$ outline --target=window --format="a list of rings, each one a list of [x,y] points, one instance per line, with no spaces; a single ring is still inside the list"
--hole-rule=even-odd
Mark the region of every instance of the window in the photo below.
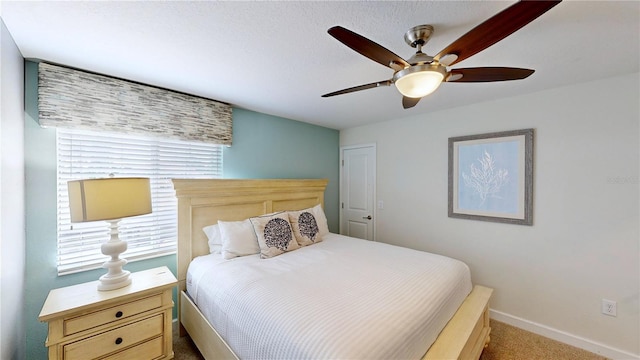
[[[171,178],[222,178],[222,145],[114,134],[110,134],[64,129],[58,128],[57,133],[57,182],[58,245],[57,266],[59,275],[72,273],[100,267],[106,259],[99,248],[109,237],[108,222],[71,223],[68,204],[67,181],[90,178],[119,177],[150,177],[153,213],[124,219],[119,224],[120,238],[128,242],[128,249],[122,256],[130,261],[149,258],[175,253],[177,236],[177,202]]]

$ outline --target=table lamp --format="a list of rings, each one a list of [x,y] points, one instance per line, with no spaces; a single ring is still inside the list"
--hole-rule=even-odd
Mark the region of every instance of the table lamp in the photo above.
[[[68,181],[69,204],[71,217],[71,222],[106,221],[110,223],[110,239],[101,246],[102,254],[112,257],[104,263],[103,267],[108,269],[108,273],[101,276],[97,289],[103,291],[116,289],[131,285],[130,272],[122,269],[128,261],[118,256],[127,250],[127,243],[119,239],[118,232],[118,223],[122,218],[147,214],[152,212],[149,178],[103,178]]]

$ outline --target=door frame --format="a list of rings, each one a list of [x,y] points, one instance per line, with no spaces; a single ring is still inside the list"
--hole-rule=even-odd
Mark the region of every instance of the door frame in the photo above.
[[[377,148],[376,143],[365,143],[356,145],[342,146],[340,147],[339,176],[339,230],[340,234],[343,234],[343,195],[344,177],[343,172],[344,166],[344,154],[345,150],[350,150],[362,148],[372,148],[374,157],[373,166],[373,182],[372,186],[373,208],[373,241],[377,241],[377,198],[376,200],[377,190],[376,184],[377,182]]]

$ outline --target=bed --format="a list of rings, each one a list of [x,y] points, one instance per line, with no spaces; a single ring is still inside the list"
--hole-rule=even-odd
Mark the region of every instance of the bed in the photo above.
[[[212,312],[195,304],[201,296],[190,296],[187,292],[187,280],[189,264],[208,261],[209,248],[203,228],[219,221],[235,221],[276,212],[306,209],[319,204],[324,207],[324,191],[328,180],[321,179],[251,180],[205,179],[191,180],[173,179],[174,186],[178,200],[178,253],[179,309],[180,335],[188,334],[206,359],[239,359],[229,343],[237,345],[238,339],[230,338],[229,330],[219,324],[215,328],[203,313]],[[426,359],[478,359],[483,349],[489,343],[489,325],[488,304],[493,289],[475,285],[461,301],[460,306],[449,310],[454,315],[447,314],[442,330],[434,335],[428,335],[426,329],[417,327],[415,333],[403,334],[402,338],[426,339],[430,336],[436,337],[434,341],[429,340],[419,352],[419,357]],[[308,248],[317,247],[314,251],[327,254],[335,254],[344,250],[335,248],[343,243],[360,248],[367,241],[341,237],[336,234],[330,234],[325,241],[270,259],[270,264],[290,261],[297,263],[310,257],[303,252],[312,253]],[[290,352],[288,357],[354,357],[353,353],[326,353],[324,345],[306,344],[319,351],[314,353]],[[247,262],[238,269],[265,264],[265,260],[247,258],[235,263]],[[367,347],[382,343],[375,333],[364,333],[360,337],[370,338]],[[379,243],[368,243],[376,247],[392,246]],[[336,257],[332,255],[321,259],[317,263]],[[416,251],[395,247],[391,247],[398,251]],[[240,357],[260,357],[258,351],[251,356]],[[258,299],[266,299],[263,294],[257,294]],[[383,248],[382,252],[390,252],[389,248]],[[362,332],[362,328],[351,332]],[[238,303],[243,300],[239,298],[234,302]],[[336,326],[330,322],[326,326]],[[380,351],[388,347],[381,346]]]

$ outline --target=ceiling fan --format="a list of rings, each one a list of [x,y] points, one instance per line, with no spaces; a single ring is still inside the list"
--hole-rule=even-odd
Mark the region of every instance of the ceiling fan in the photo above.
[[[505,38],[540,16],[562,1],[554,1],[522,0],[488,19],[465,34],[434,56],[430,56],[422,52],[422,48],[429,40],[434,30],[432,25],[415,26],[405,33],[404,39],[412,47],[417,48],[416,54],[406,60],[378,44],[341,26],[329,28],[328,33],[342,43],[368,58],[394,70],[393,75],[391,79],[357,86],[325,94],[321,97],[329,97],[394,84],[403,96],[403,107],[407,109],[415,106],[421,98],[428,95],[437,89],[442,82],[491,82],[524,79],[535,71],[530,69],[503,67],[486,67],[447,69],[447,67],[468,58]]]

